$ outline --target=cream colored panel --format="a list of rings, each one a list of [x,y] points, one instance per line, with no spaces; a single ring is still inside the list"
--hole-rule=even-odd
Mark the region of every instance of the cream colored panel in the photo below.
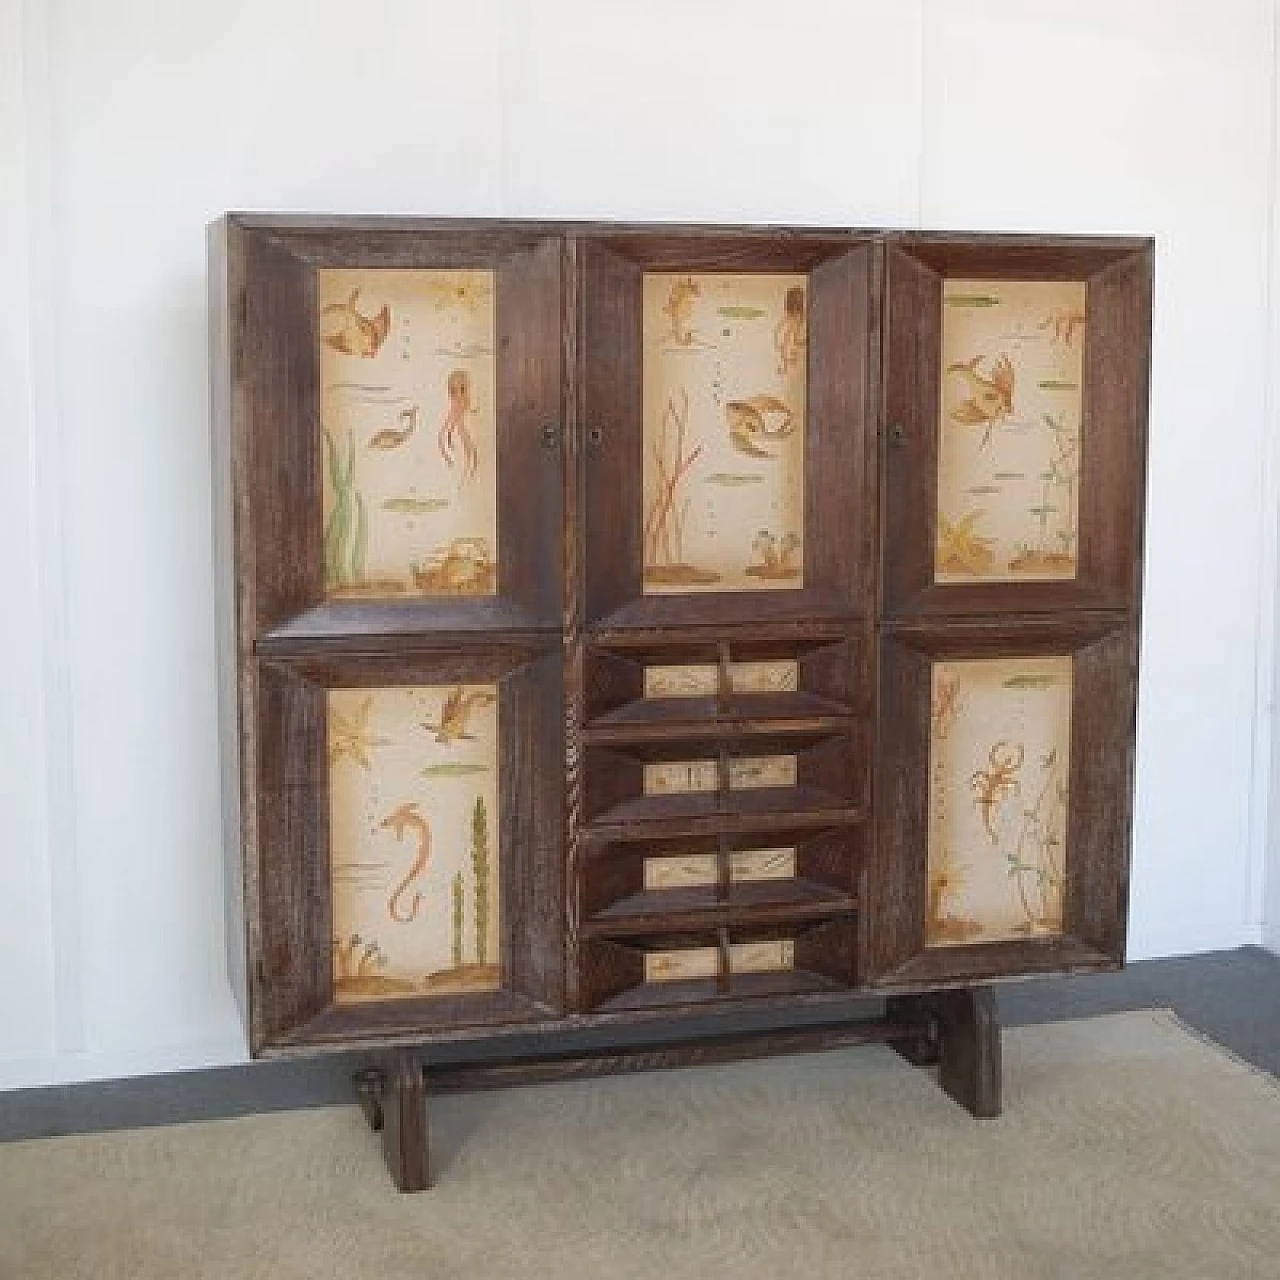
[[[930,946],[1016,939],[1061,933],[1063,926],[1064,856],[1068,814],[1072,665],[1070,657],[940,661],[933,666],[930,753],[928,881],[925,939]]]
[[[644,698],[714,697],[718,693],[719,670],[716,664],[648,665],[644,670]]]
[[[645,698],[702,697],[716,696],[719,689],[719,667],[715,664],[650,665],[644,669],[644,694]],[[727,670],[729,690],[734,693],[764,693],[793,692],[798,689],[799,676],[798,663],[793,660],[728,663]]]
[[[492,990],[499,986],[498,699],[495,684],[332,690],[327,694],[334,987],[337,1002],[408,996]]]
[[[729,663],[728,670],[730,688],[733,693],[763,693],[796,692],[799,686],[799,666],[795,660]]]
[[[716,978],[719,970],[719,952],[717,947],[703,947],[645,953],[644,959],[644,980],[649,983]]]
[[[645,955],[645,982],[658,982],[682,980],[704,980],[717,977],[719,973],[719,950],[715,946],[651,952]],[[729,949],[729,967],[732,974],[744,974],[791,971],[795,968],[794,942],[789,940],[732,944]]]
[[[755,882],[791,879],[796,876],[796,851],[794,847],[782,848],[758,849],[732,852],[730,860],[730,879],[736,882]]]
[[[712,886],[718,882],[718,860],[716,854],[704,855],[670,856],[646,858],[644,862],[644,886],[647,891]]]
[[[794,969],[794,943],[789,940],[735,944],[730,947],[730,970],[735,974],[787,971]]]
[[[647,273],[643,283],[643,593],[658,594],[796,588],[803,586],[804,486],[806,405],[807,281],[804,275]]]
[[[714,758],[688,761],[647,763],[644,767],[643,795],[685,794],[717,791],[719,784],[719,765]],[[739,757],[729,760],[729,786],[732,791],[795,786],[797,778],[797,761],[794,755]]]
[[[935,568],[938,583],[1017,581],[1074,578],[1077,566],[1083,354],[1086,338],[1086,285],[1075,281],[1006,281],[950,279],[944,282],[942,298],[942,357]]]
[[[461,270],[325,269],[318,272],[321,449],[323,454],[323,556],[326,593],[332,597],[493,595],[497,585],[497,490],[493,272]]]
[[[644,766],[643,781],[643,792],[646,796],[711,792],[718,789],[719,767],[715,758],[689,761],[648,763]]]
[[[718,881],[718,860],[715,854],[646,858],[644,864],[644,888],[648,890],[714,886]],[[796,874],[796,850],[792,847],[785,848],[733,851],[730,855],[730,881],[735,882],[779,881],[794,878]]]
[[[793,754],[779,756],[743,757],[731,759],[729,764],[730,790],[747,790],[795,786],[797,779],[797,759]]]

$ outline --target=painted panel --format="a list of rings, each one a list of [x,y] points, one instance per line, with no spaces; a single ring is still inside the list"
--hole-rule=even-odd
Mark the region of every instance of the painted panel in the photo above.
[[[645,982],[659,982],[716,978],[719,972],[720,957],[718,947],[703,947],[652,952],[645,954]],[[794,969],[794,943],[790,940],[734,944],[729,947],[729,969],[732,974],[741,974],[790,971]]]
[[[334,992],[337,1002],[493,990],[499,985],[498,713],[496,684],[331,690],[327,695]]]
[[[804,486],[806,404],[807,280],[800,274],[702,274],[646,273],[643,283],[643,593],[662,594],[797,588],[803,586]]]
[[[329,597],[369,597],[494,595],[498,579],[494,273],[468,270],[325,269],[318,272],[320,407],[323,460],[323,551],[325,590]]]
[[[1056,657],[937,661],[932,670],[926,943],[933,946],[1020,939],[1061,933],[1063,924],[1064,857],[1068,811],[1072,674],[1071,657]]]
[[[716,854],[703,855],[665,856],[644,859],[644,888],[648,890],[714,886],[718,881],[718,859]],[[730,852],[730,882],[754,882],[793,879],[796,874],[796,852],[794,847],[785,848],[741,850]]]
[[[688,794],[717,791],[719,786],[719,767],[717,759],[700,759],[689,761],[668,761],[645,764],[643,779],[643,795]],[[729,790],[743,790],[795,786],[797,778],[797,758],[793,755],[735,757],[729,761]]]
[[[716,978],[719,972],[719,950],[715,947],[703,947],[649,952],[644,955],[644,980],[649,983]]]
[[[794,969],[794,943],[790,940],[778,940],[736,944],[730,946],[730,971],[735,974],[789,971]]]
[[[648,665],[644,671],[644,698],[697,697],[715,696],[718,692],[719,669],[716,664]],[[798,663],[794,660],[728,663],[727,670],[729,692],[738,694],[757,693],[793,692],[798,689],[799,676]]]
[[[1075,578],[1077,567],[1081,413],[1086,327],[1086,285],[1078,281],[1008,281],[949,279],[943,285],[935,579],[939,583],[1000,582]]]
[[[719,667],[715,664],[647,665],[644,670],[644,695],[645,699],[711,697],[717,694],[719,686]]]

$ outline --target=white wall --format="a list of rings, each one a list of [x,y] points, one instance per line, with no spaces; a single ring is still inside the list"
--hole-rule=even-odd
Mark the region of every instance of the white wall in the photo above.
[[[243,1053],[223,972],[214,704],[202,227],[225,208],[670,218],[1151,232],[1159,236],[1147,590],[1132,937],[1135,956],[1229,946],[1259,939],[1267,787],[1253,773],[1267,741],[1255,711],[1269,696],[1273,618],[1258,605],[1275,546],[1266,404],[1273,17],[1271,0],[1085,0],[1054,7],[996,0],[654,0],[643,6],[595,0],[385,0],[355,5],[337,0],[0,0],[0,545],[5,551],[6,624],[0,630],[1,971],[0,1087],[235,1060]]]

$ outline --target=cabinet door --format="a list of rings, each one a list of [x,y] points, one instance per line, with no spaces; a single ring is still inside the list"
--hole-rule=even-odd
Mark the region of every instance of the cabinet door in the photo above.
[[[882,644],[881,736],[876,783],[876,841],[869,865],[867,896],[867,972],[875,985],[905,985],[978,980],[1017,973],[1118,967],[1123,957],[1127,903],[1136,666],[1135,632],[1095,621],[1000,625],[961,624],[889,635]]]
[[[523,651],[509,647],[465,656],[414,655],[265,662],[257,666],[250,693],[257,712],[249,762],[258,782],[248,819],[246,894],[256,963],[251,982],[251,1038],[254,1051],[304,1044],[364,1043],[464,1026],[530,1021],[563,1009],[561,665],[557,649]]]
[[[869,614],[874,518],[870,460],[874,325],[872,244],[845,234],[645,233],[590,236],[580,242],[581,415],[586,437],[586,621],[612,627],[747,622],[786,618]]]
[[[907,236],[891,241],[886,259],[884,601],[890,617],[1133,608],[1139,591],[1152,257],[1150,241]]]
[[[440,630],[467,632],[556,626],[560,612],[562,475],[561,239],[533,228],[470,229],[416,222],[340,220],[327,224],[241,218],[228,223],[234,430],[241,504],[237,531],[244,603],[266,647],[302,640]]]

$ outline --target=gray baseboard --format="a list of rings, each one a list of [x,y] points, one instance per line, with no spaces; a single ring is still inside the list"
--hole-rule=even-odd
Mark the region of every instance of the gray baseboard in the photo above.
[[[998,1003],[1004,1025],[1024,1025],[1147,1007],[1169,1007],[1191,1025],[1255,1065],[1280,1077],[1280,958],[1256,946],[1232,951],[1137,963],[1118,973],[1023,982],[998,987]],[[132,1079],[0,1092],[0,1141],[217,1118],[353,1101],[350,1076],[369,1060],[359,1053],[296,1061],[274,1061]],[[707,1021],[699,1032],[756,1029],[777,1023],[740,1015]],[[569,1050],[591,1048],[593,1038],[587,1034],[564,1046]],[[829,1009],[811,1020],[830,1021]],[[520,1053],[520,1047],[508,1044],[507,1052]]]

